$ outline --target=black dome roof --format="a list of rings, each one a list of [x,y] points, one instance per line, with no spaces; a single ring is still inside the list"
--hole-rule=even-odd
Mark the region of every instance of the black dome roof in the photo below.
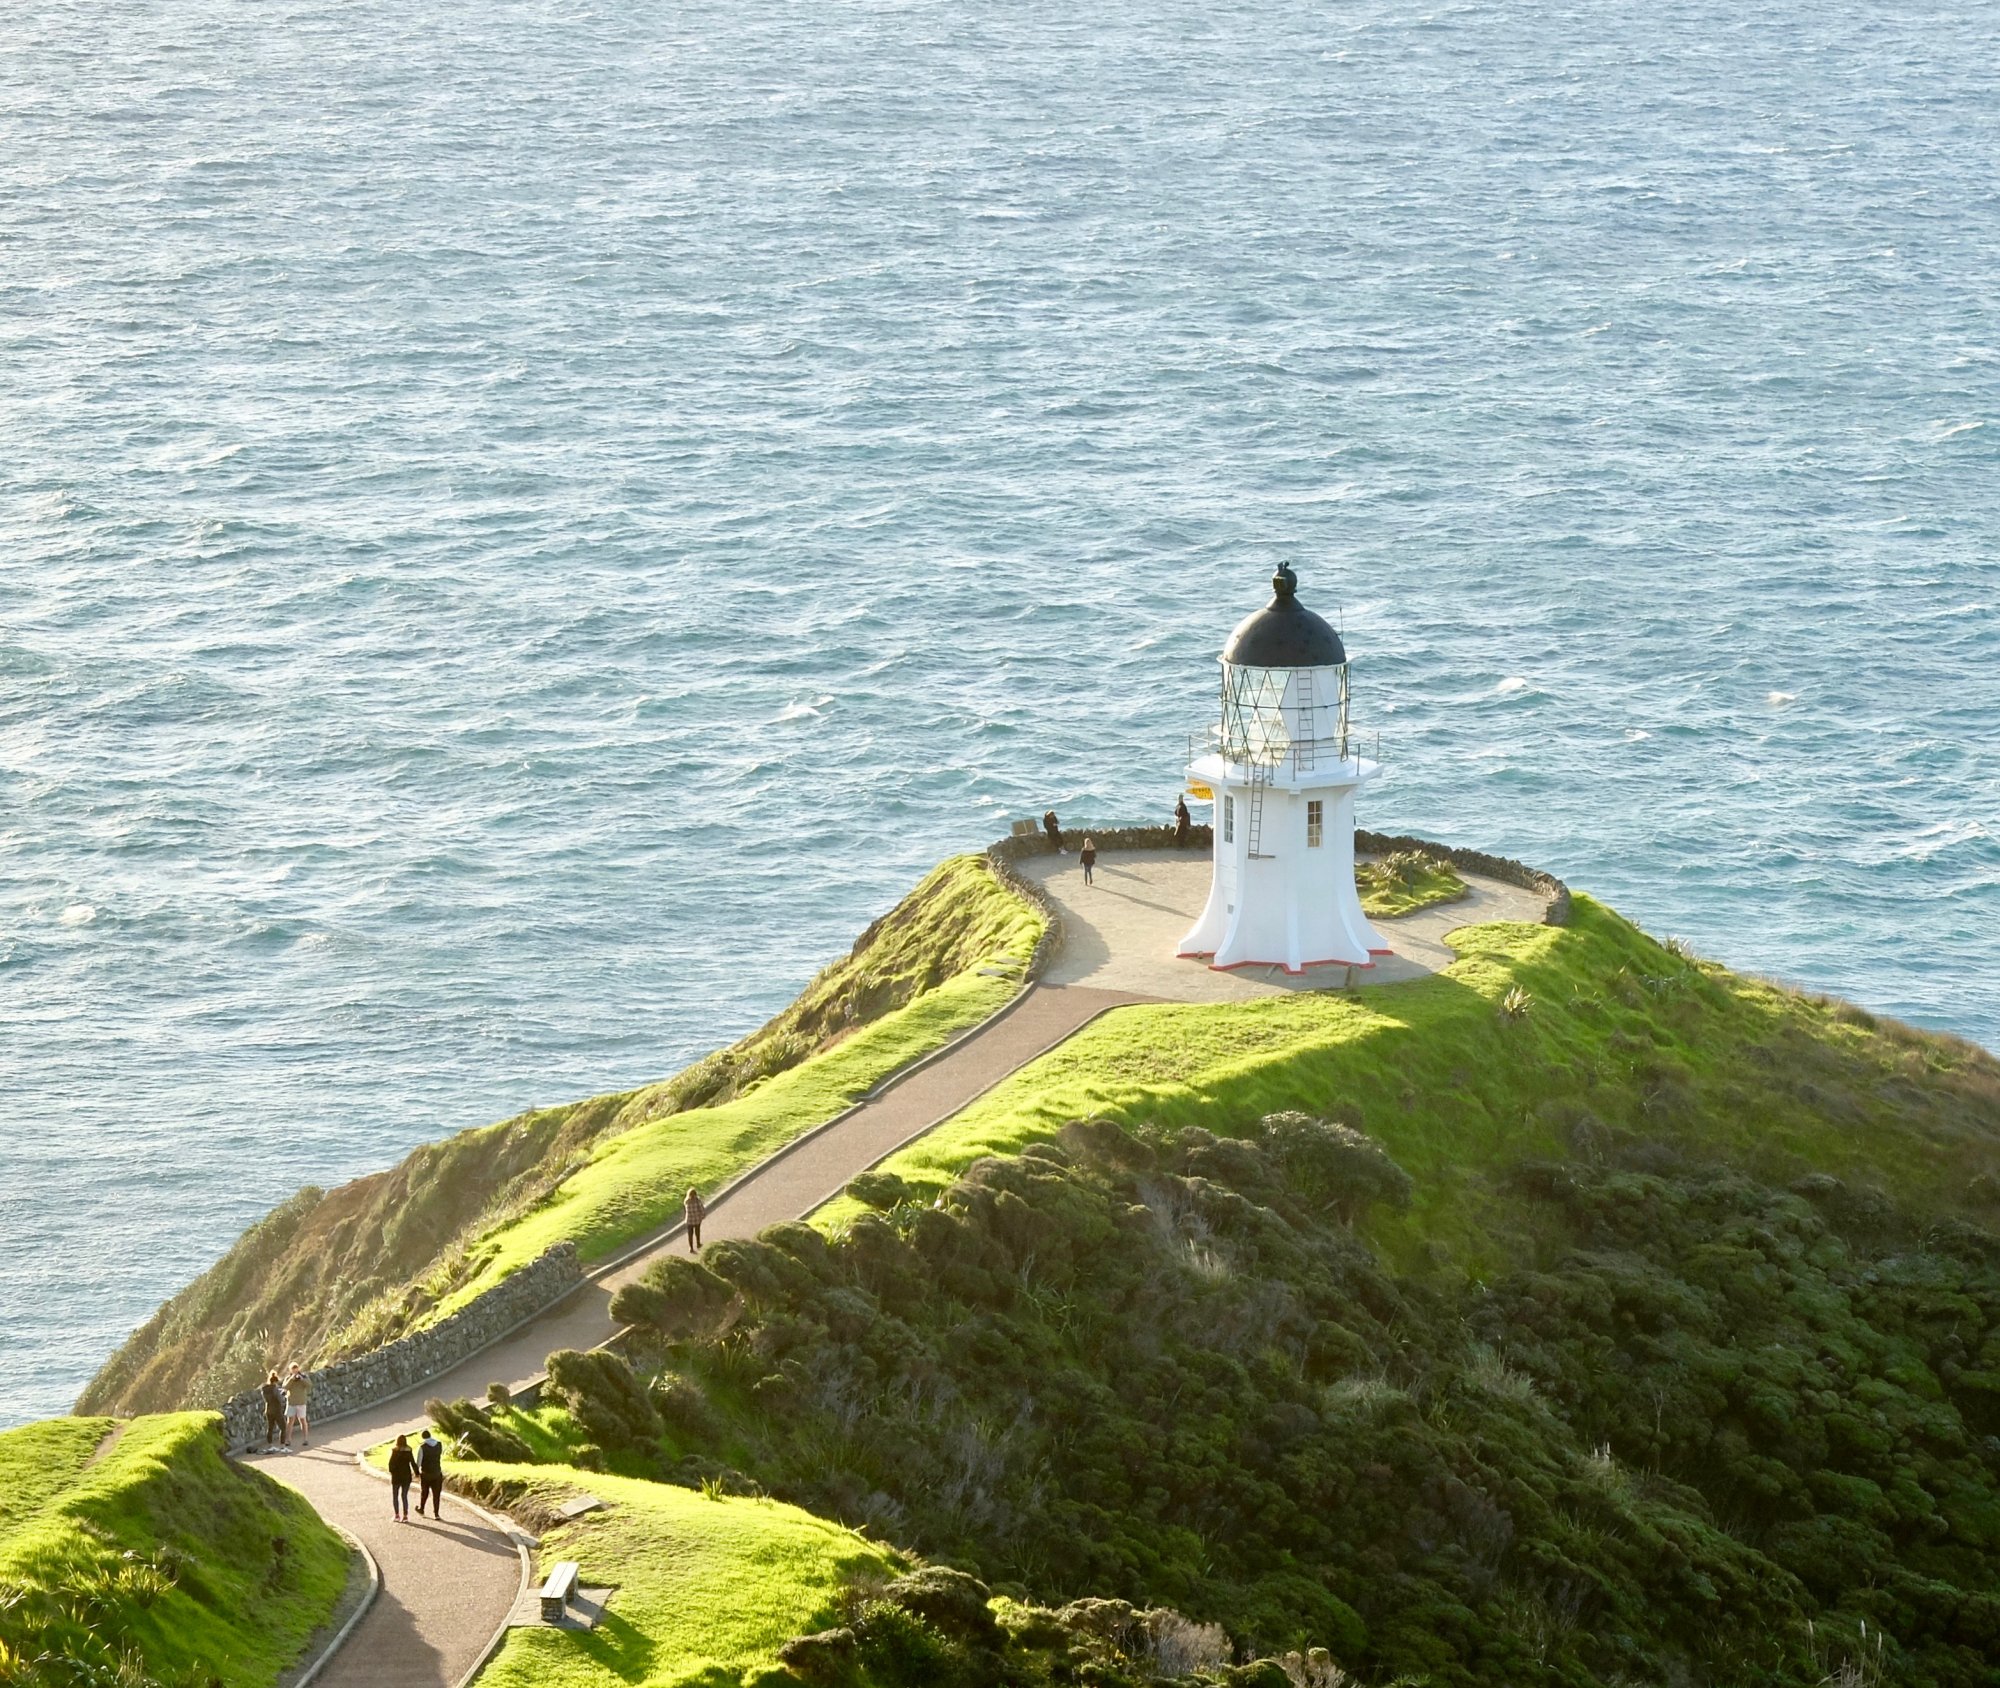
[[[1296,576],[1290,566],[1281,564],[1273,578],[1274,597],[1269,605],[1245,618],[1233,631],[1222,652],[1222,661],[1239,666],[1288,669],[1340,665],[1347,661],[1341,638],[1326,620],[1303,607],[1296,599]]]

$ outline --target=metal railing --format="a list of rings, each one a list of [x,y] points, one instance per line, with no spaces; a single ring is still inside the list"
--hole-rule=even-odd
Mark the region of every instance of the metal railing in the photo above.
[[[1258,767],[1270,773],[1288,772],[1294,776],[1345,763],[1359,756],[1362,738],[1348,726],[1335,735],[1309,739],[1289,739],[1281,743],[1253,741],[1248,735],[1226,733],[1219,722],[1189,732],[1187,762],[1190,768],[1199,757],[1219,754],[1225,761],[1245,768]],[[1379,761],[1380,733],[1375,734],[1375,745]]]

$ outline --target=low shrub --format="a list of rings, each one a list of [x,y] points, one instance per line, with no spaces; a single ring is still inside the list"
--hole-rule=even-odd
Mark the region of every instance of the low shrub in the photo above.
[[[547,1356],[547,1398],[566,1407],[592,1441],[603,1448],[655,1451],[665,1425],[650,1391],[621,1357],[605,1351],[558,1350]]]
[[[510,1430],[492,1423],[489,1410],[465,1398],[450,1402],[433,1398],[426,1401],[426,1414],[437,1429],[454,1440],[458,1456],[504,1463],[522,1463],[532,1459],[532,1452],[526,1443]]]

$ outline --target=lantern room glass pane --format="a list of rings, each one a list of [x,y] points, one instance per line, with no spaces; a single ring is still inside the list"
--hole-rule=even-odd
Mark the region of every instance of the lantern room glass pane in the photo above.
[[[1349,677],[1346,665],[1304,670],[1265,669],[1224,664],[1218,746],[1226,760],[1275,768],[1288,761],[1302,771],[1347,758]]]

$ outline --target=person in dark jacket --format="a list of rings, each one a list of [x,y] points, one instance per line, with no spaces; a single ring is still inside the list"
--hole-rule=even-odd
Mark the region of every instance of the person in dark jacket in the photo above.
[[[1093,838],[1086,834],[1079,856],[1085,886],[1093,884],[1094,865],[1097,859],[1097,850]]]
[[[286,1397],[276,1370],[271,1370],[261,1390],[266,1426],[267,1453],[288,1445],[285,1421],[286,1411]]]
[[[1179,796],[1174,809],[1175,829],[1175,843],[1177,848],[1184,848],[1188,846],[1191,824],[1191,815],[1184,796]]]
[[[684,1200],[684,1215],[690,1254],[697,1252],[701,1245],[701,1228],[705,1215],[705,1206],[697,1188],[689,1187]]]
[[[433,1519],[441,1519],[441,1502],[443,1479],[442,1457],[443,1446],[434,1429],[427,1427],[417,1449],[417,1473],[420,1480],[418,1514],[423,1515],[428,1501]]]
[[[1042,819],[1043,828],[1053,850],[1060,854],[1062,847],[1062,836],[1056,812],[1052,809],[1046,811]]]
[[[409,1495],[416,1469],[416,1457],[409,1445],[407,1434],[398,1434],[388,1459],[388,1465],[392,1494],[392,1518],[399,1522],[407,1522],[409,1515]]]

